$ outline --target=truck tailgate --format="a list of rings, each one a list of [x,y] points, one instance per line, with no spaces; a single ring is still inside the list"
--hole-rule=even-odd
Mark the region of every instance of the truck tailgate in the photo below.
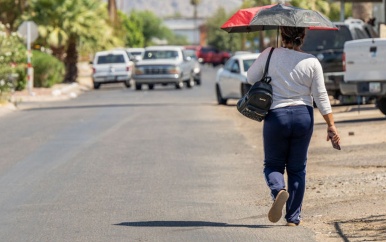
[[[378,38],[372,39],[366,39],[354,40],[345,42],[344,47],[346,69],[344,73],[344,82],[351,82],[386,81],[386,39]]]

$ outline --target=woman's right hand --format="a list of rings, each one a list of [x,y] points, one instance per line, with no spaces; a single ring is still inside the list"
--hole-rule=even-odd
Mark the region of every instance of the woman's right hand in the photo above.
[[[340,146],[340,137],[338,133],[337,129],[335,125],[331,125],[333,126],[328,126],[327,131],[327,141],[328,141],[332,140],[333,142],[339,144]]]

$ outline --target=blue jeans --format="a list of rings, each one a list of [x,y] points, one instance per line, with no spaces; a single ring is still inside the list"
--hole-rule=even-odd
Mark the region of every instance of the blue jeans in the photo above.
[[[263,135],[264,141],[264,151],[265,155],[264,164],[264,173],[267,184],[270,188],[272,197],[275,198],[280,190],[286,189],[284,178],[284,172],[287,171],[287,179],[289,198],[286,204],[286,213],[285,218],[288,222],[299,223],[302,204],[305,190],[306,174],[306,168],[308,149],[313,131],[314,120],[313,113],[313,107],[303,105],[298,106],[291,106],[270,110],[264,121]]]

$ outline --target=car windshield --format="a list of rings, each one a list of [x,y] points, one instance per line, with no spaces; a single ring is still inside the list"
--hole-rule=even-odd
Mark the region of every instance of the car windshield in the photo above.
[[[197,59],[196,52],[194,50],[190,50],[190,48],[188,51],[188,49],[184,51],[185,55],[195,59]]]
[[[245,59],[247,60],[243,60],[244,70],[245,72],[248,71],[248,70],[252,64],[253,64],[256,59]]]
[[[131,55],[137,56],[141,56],[142,54],[142,52],[130,52]]]
[[[123,55],[119,54],[110,54],[106,55],[102,55],[98,57],[97,64],[104,64],[121,63],[125,63],[125,60]]]
[[[201,50],[202,53],[219,52],[217,50],[211,47],[203,47]]]
[[[144,60],[149,59],[177,59],[178,57],[178,52],[173,50],[147,50],[149,51],[145,51],[143,58]]]
[[[302,45],[301,49],[306,52],[311,51],[316,51],[332,49],[343,49],[345,41],[353,40],[349,30],[346,26],[340,26],[339,31],[325,30],[307,30],[303,45]]]

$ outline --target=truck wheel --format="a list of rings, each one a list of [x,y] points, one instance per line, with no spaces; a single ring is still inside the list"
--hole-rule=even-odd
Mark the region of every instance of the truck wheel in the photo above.
[[[187,87],[190,88],[194,87],[195,83],[194,78],[191,76],[189,80],[187,82]]]
[[[141,90],[142,89],[142,85],[140,84],[135,84],[135,89],[137,90]]]
[[[154,88],[154,84],[148,84],[148,88],[149,90],[153,90]]]
[[[243,96],[248,92],[251,87],[251,84],[243,83],[241,83],[241,96]]]
[[[180,81],[176,83],[175,86],[176,89],[182,89],[184,85],[184,82],[182,81]]]
[[[386,98],[384,97],[377,100],[377,106],[380,111],[385,115],[386,115]]]
[[[94,89],[99,89],[101,85],[101,83],[94,82],[93,85]]]
[[[131,86],[130,80],[126,80],[124,83],[127,88],[130,88]]]

